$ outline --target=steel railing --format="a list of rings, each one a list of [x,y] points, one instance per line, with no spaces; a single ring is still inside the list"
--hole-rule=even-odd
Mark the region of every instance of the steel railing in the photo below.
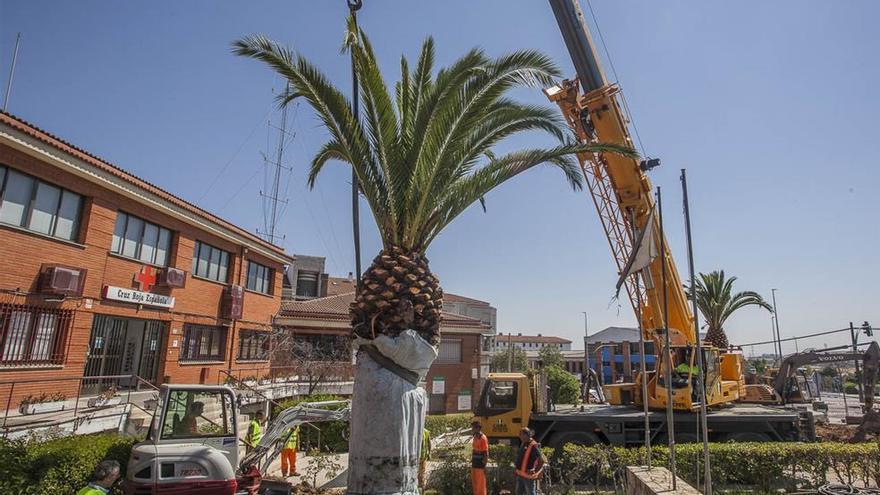
[[[50,426],[74,421],[74,433],[78,426],[77,420],[81,409],[92,411],[109,406],[101,404],[90,406],[86,403],[85,407],[81,407],[82,400],[100,397],[113,390],[113,396],[120,395],[116,391],[125,386],[126,401],[120,403],[134,406],[143,411],[149,413],[146,409],[132,402],[131,398],[132,392],[139,392],[142,386],[158,393],[158,387],[137,375],[100,375],[96,376],[86,376],[55,378],[45,378],[8,381],[0,381],[0,388],[10,386],[5,402],[5,408],[2,425],[3,435],[7,436],[10,429],[8,423],[13,402],[16,397],[16,388],[27,393],[33,391],[41,392],[38,398],[42,402],[26,402],[33,394],[28,395],[22,400],[18,400],[16,405],[23,403],[35,404],[48,402],[51,396],[46,393],[47,389],[59,390],[59,383],[77,382],[76,397],[73,404],[73,418],[53,421],[40,421],[40,426]],[[95,381],[100,384],[107,384],[106,389],[96,394],[83,394],[83,384],[87,381]],[[27,416],[36,418],[50,414],[63,413],[66,409],[28,414]],[[51,383],[55,387],[46,387]],[[19,418],[25,415],[14,415]],[[67,401],[66,395],[62,400]]]

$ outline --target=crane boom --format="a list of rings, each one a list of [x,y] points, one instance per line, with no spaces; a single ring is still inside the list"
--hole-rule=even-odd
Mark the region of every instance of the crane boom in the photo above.
[[[579,79],[563,81],[557,91],[548,90],[548,97],[560,106],[567,120],[583,142],[600,142],[634,147],[627,126],[628,122],[618,100],[619,86],[606,81],[581,10],[576,0],[549,0],[577,73]],[[593,154],[583,153],[579,159],[620,272],[622,272],[633,247],[633,221],[637,229],[643,229],[649,220],[655,222],[654,232],[660,232],[658,217],[651,214],[654,207],[653,188],[640,160],[610,153]],[[666,264],[666,291],[668,299],[669,325],[672,330],[673,344],[696,344],[693,326],[693,319],[676,266],[667,245],[664,260],[657,256],[643,275],[645,282],[642,287],[636,287],[634,280],[626,280],[627,290],[637,318],[641,317],[647,340],[663,327],[661,278],[662,264]],[[666,243],[666,239],[658,237],[652,241]],[[642,315],[638,314],[638,307],[642,307]]]
[[[658,369],[673,369],[680,363],[687,363],[689,371],[683,376],[660,377],[655,373],[638,374],[635,382],[646,382],[648,406],[655,408],[665,408],[671,397],[674,409],[693,410],[699,406],[703,394],[697,394],[698,387],[705,387],[706,406],[735,402],[744,388],[742,371],[744,359],[741,354],[704,346],[702,355],[697,358],[698,340],[694,327],[694,318],[655,208],[653,190],[647,171],[659,164],[658,160],[639,160],[613,153],[581,153],[578,158],[619,272],[631,275],[628,262],[638,247],[635,242],[653,243],[658,254],[636,276],[626,276],[624,284],[645,339],[660,344],[668,334],[671,347],[660,353]],[[582,143],[616,144],[632,148],[633,142],[628,129],[629,122],[618,98],[619,86],[606,80],[578,0],[549,0],[578,76],[545,90],[548,98],[559,106],[566,120]],[[606,395],[611,403],[641,402],[636,383],[606,385]],[[694,371],[701,358],[706,369]],[[636,233],[653,232],[650,236]]]

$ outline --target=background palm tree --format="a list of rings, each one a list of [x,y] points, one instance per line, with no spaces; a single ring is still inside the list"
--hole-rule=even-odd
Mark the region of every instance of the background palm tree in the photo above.
[[[485,196],[498,185],[535,166],[545,163],[558,168],[573,188],[582,188],[582,175],[574,154],[608,151],[634,155],[630,149],[611,145],[582,145],[568,140],[569,132],[555,110],[516,102],[506,96],[512,88],[527,85],[550,85],[560,71],[547,56],[535,51],[518,51],[493,59],[479,49],[473,49],[447,67],[434,73],[434,41],[429,37],[424,42],[414,69],[403,56],[400,61],[401,76],[392,95],[383,78],[367,36],[349,19],[345,45],[352,54],[356,73],[361,86],[362,119],[354,119],[349,99],[303,56],[262,36],[251,36],[234,42],[235,53],[261,60],[287,80],[290,89],[281,99],[283,105],[296,98],[305,98],[331,135],[313,160],[308,180],[311,186],[326,163],[332,160],[351,164],[358,178],[362,193],[375,219],[384,247],[365,273],[351,310],[353,336],[371,339],[383,334],[393,337],[411,327],[427,342],[438,345],[443,293],[437,278],[430,272],[425,252],[437,235],[470,205],[479,201],[485,210]],[[497,156],[491,151],[500,141],[524,131],[546,131],[559,142],[554,147],[524,149]],[[357,373],[354,391],[351,450],[359,429],[367,426],[360,414],[370,414],[380,418],[383,412],[358,410],[360,392],[367,393],[370,377]],[[349,489],[354,494],[361,484],[351,473],[371,471],[357,465],[353,451],[350,456]],[[396,477],[402,485],[409,482],[402,467]],[[388,410],[401,407],[398,400],[389,400]],[[424,409],[406,414],[424,419]],[[366,358],[359,353],[358,366]]]
[[[723,270],[712,272],[708,274],[700,273],[696,283],[696,296],[697,306],[705,319],[708,328],[705,340],[722,349],[726,349],[729,345],[728,339],[723,329],[724,322],[736,311],[747,306],[754,305],[772,311],[772,306],[765,301],[757,292],[747,291],[733,293],[733,285],[737,277],[726,278]],[[688,289],[687,293],[690,298],[690,290]]]

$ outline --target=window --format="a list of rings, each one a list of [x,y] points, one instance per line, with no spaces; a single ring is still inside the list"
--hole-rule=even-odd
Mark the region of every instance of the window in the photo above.
[[[487,381],[485,386],[479,403],[475,411],[476,415],[482,415],[486,416],[500,413],[516,409],[517,401],[518,384],[514,381]]]
[[[196,241],[193,254],[192,273],[196,276],[224,283],[227,282],[230,254],[227,252],[200,241]]]
[[[0,365],[62,364],[63,360],[64,346],[73,311],[17,305],[18,306],[0,306]]]
[[[318,287],[319,273],[315,272],[298,271],[297,277],[296,296],[314,297],[318,297]]]
[[[234,435],[233,424],[234,417],[232,396],[229,392],[217,391],[196,392],[189,390],[175,390],[170,392],[167,405],[161,428],[161,439],[185,438],[226,437]],[[174,476],[174,469],[166,472],[164,464],[161,470],[163,477]],[[198,464],[192,467],[199,468]]]
[[[443,338],[440,343],[438,358],[438,363],[461,363],[462,347],[462,342],[458,339],[447,339]]]
[[[268,359],[269,349],[269,333],[253,330],[241,330],[239,338],[238,360],[264,360]]]
[[[273,270],[265,266],[249,260],[247,273],[246,288],[250,290],[267,294],[271,294],[273,275]]]
[[[180,361],[222,361],[225,357],[225,349],[227,329],[223,327],[218,327],[190,324],[184,324],[184,330],[183,343],[181,347]]]
[[[0,206],[0,222],[24,228],[39,233],[67,240],[76,240],[78,233],[82,196],[13,170],[0,166],[0,195],[2,199]]]
[[[111,252],[147,263],[166,267],[170,250],[171,232],[167,229],[120,211],[117,216],[111,247]]]

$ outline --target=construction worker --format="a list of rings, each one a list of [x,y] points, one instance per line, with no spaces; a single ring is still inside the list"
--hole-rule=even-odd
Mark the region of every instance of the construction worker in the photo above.
[[[204,404],[199,401],[194,401],[189,407],[185,415],[177,426],[175,433],[180,436],[190,436],[198,434],[197,418],[203,414],[204,408]]]
[[[488,462],[489,445],[487,437],[481,431],[481,423],[475,420],[471,425],[473,438],[472,443],[472,467],[471,471],[473,495],[487,495],[487,486],[486,469]]]
[[[516,482],[516,487],[515,491],[516,495],[537,495],[537,480],[541,477],[541,473],[543,469],[543,458],[540,450],[540,446],[532,437],[532,432],[527,428],[522,428],[519,433],[519,437],[521,444],[515,466]]]
[[[424,489],[426,481],[426,475],[427,461],[429,460],[431,453],[431,437],[428,429],[424,428],[423,430],[421,446],[419,458],[418,484],[420,489]]]
[[[88,485],[77,492],[77,495],[106,495],[110,493],[113,486],[120,477],[120,465],[117,461],[111,460],[104,460],[97,465],[93,471],[92,480]]]
[[[296,469],[296,462],[300,429],[300,425],[295,426],[290,428],[288,438],[284,445],[281,454],[281,469],[283,477],[298,476],[299,474]]]
[[[249,453],[258,445],[262,436],[262,426],[264,423],[264,415],[262,411],[257,411],[250,423],[248,427],[245,439],[246,447],[246,452]]]

